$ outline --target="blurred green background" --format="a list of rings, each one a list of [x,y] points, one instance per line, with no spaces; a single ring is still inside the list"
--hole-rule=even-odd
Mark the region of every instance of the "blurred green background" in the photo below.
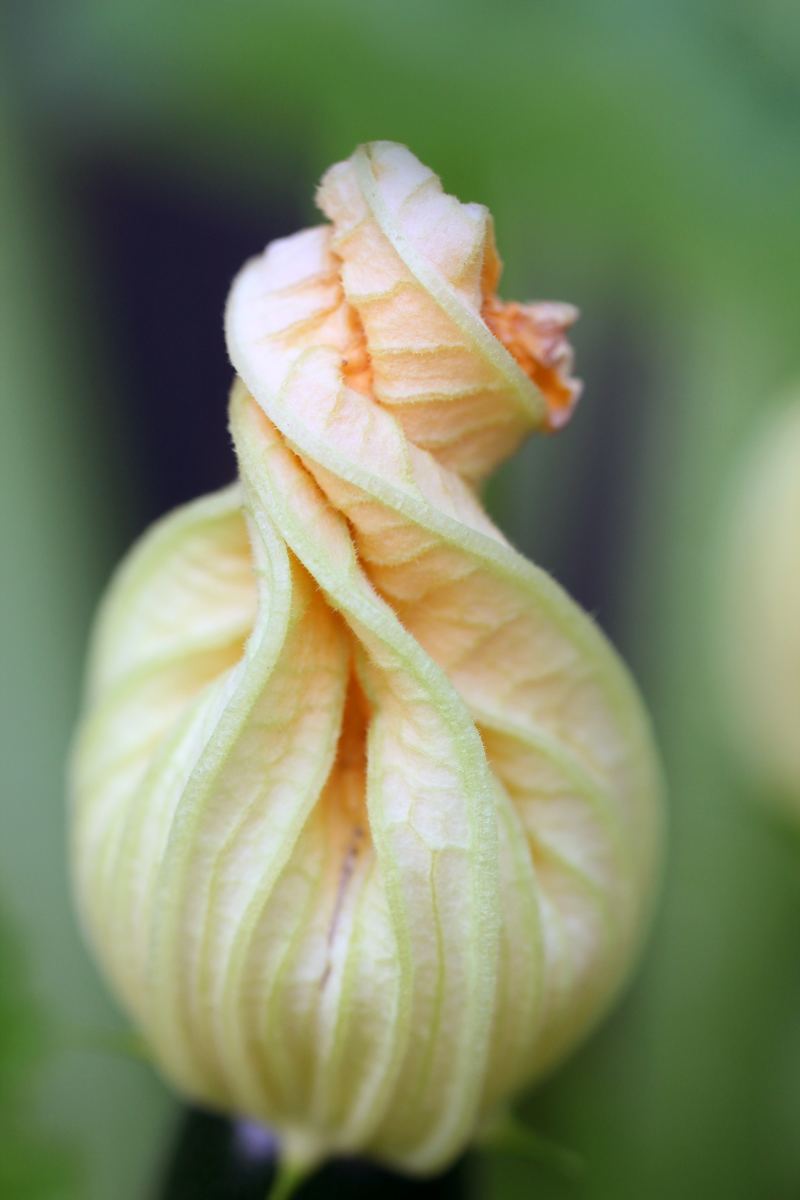
[[[800,1196],[800,841],[742,776],[720,733],[712,663],[714,562],[730,472],[784,386],[800,372],[800,8],[794,0],[561,0],[437,0],[296,0],[292,3],[6,0],[0,7],[0,378],[3,412],[0,520],[4,535],[2,756],[5,778],[0,835],[0,1196],[22,1200],[141,1200],[259,1196],[270,1168],[245,1162],[227,1125],[184,1113],[125,1045],[126,1031],[85,954],[71,913],[65,864],[64,763],[79,700],[82,655],[93,608],[110,568],[136,533],[160,511],[225,481],[233,471],[224,415],[228,377],[220,316],[228,282],[246,255],[313,219],[313,186],[326,166],[373,137],[404,141],[462,198],[487,202],[495,216],[508,296],[571,299],[584,311],[575,338],[586,393],[572,425],[558,439],[533,442],[493,481],[488,499],[515,543],[553,572],[600,621],[632,664],[653,713],[671,787],[671,844],[663,900],[645,962],[623,1003],[584,1049],[522,1106],[537,1131],[583,1156],[582,1178],[507,1154],[473,1155],[427,1193],[492,1198],[795,1198]],[[402,1195],[404,1185],[361,1172],[331,1171],[317,1195]]]

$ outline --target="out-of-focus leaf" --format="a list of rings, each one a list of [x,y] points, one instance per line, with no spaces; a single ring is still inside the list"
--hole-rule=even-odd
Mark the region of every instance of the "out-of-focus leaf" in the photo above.
[[[84,408],[81,365],[74,346],[81,333],[63,277],[67,262],[53,233],[33,165],[22,150],[12,108],[0,102],[0,226],[3,232],[3,269],[0,278],[0,387],[4,421],[0,465],[3,489],[0,523],[4,552],[0,615],[5,689],[0,735],[5,787],[0,824],[0,879],[29,973],[28,992],[49,1039],[45,1046],[38,1026],[28,1031],[40,1060],[29,1107],[18,1109],[13,1138],[20,1145],[40,1143],[41,1186],[59,1200],[140,1200],[159,1155],[168,1106],[148,1071],[110,1055],[81,1053],[81,1030],[114,1031],[123,1023],[106,1001],[80,945],[66,879],[64,763],[80,687],[80,664],[88,615],[98,583],[98,561],[108,529],[106,505],[91,465],[98,449]],[[0,1075],[17,1046],[14,1024],[0,1043]],[[16,966],[3,963],[0,978],[14,995]],[[1,1195],[28,1200],[21,1177]],[[7,1120],[3,1105],[3,1169],[13,1169],[14,1158],[6,1155]],[[62,1170],[60,1155],[51,1145],[68,1149],[70,1171]]]
[[[0,925],[0,1110],[2,1114],[2,1139],[3,1151],[0,1155],[0,1197],[21,1197],[25,1200],[44,1200],[75,1180],[75,1164],[67,1147],[46,1134],[31,1107],[32,1082],[42,1055],[46,1037],[26,987],[26,963],[4,917]]]

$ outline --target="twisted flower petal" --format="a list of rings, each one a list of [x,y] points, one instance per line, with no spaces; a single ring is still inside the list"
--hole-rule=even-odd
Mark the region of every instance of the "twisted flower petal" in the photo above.
[[[487,210],[443,194],[438,179],[401,146],[376,142],[327,172],[317,198],[328,223],[277,242],[243,268],[231,290],[225,324],[236,379],[230,408],[240,481],[168,517],[135,549],[112,585],[98,624],[75,772],[75,863],[82,913],[97,952],[165,1071],[187,1095],[276,1125],[291,1157],[361,1151],[410,1171],[436,1170],[466,1145],[478,1122],[559,1059],[603,1012],[630,966],[649,906],[661,817],[658,769],[641,703],[621,663],[598,630],[550,578],[511,549],[482,508],[474,485],[530,431],[563,425],[577,397],[565,331],[576,314],[567,304],[501,304],[495,293],[500,271]]]

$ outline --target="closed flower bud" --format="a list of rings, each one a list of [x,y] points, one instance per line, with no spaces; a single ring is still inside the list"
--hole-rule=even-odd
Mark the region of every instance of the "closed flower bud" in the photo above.
[[[768,421],[743,462],[731,489],[719,599],[724,695],[736,747],[748,769],[796,813],[800,810],[800,398],[795,398]]]
[[[226,312],[227,346],[237,374],[229,409],[240,479],[162,520],[135,548],[114,579],[98,620],[74,771],[74,862],[81,914],[98,958],[164,1072],[189,1098],[275,1126],[290,1160],[363,1153],[409,1172],[432,1172],[450,1161],[513,1094],[553,1066],[603,1013],[631,965],[649,906],[660,825],[659,775],[645,713],[623,665],[592,622],[549,577],[511,549],[481,507],[475,485],[531,431],[563,425],[578,395],[565,333],[576,312],[564,304],[501,304],[495,293],[500,271],[488,211],[444,194],[437,178],[401,146],[376,142],[327,172],[317,199],[328,222],[273,243],[234,281]]]

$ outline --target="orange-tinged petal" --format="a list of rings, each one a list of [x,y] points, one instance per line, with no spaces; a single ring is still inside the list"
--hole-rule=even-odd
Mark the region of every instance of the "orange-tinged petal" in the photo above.
[[[227,304],[226,333],[237,379],[230,408],[240,482],[168,518],[133,554],[113,585],[98,627],[74,775],[75,863],[81,908],[98,955],[169,1077],[199,1100],[276,1125],[291,1159],[361,1152],[417,1173],[439,1169],[467,1145],[479,1122],[564,1055],[602,1013],[629,970],[648,915],[659,842],[661,782],[646,717],[625,669],[593,623],[549,577],[514,551],[485,513],[473,486],[530,431],[563,425],[578,395],[565,333],[575,314],[570,305],[502,303],[496,294],[500,271],[489,213],[479,205],[460,205],[404,147],[375,142],[327,172],[318,197],[329,223],[275,242],[239,272]]]

